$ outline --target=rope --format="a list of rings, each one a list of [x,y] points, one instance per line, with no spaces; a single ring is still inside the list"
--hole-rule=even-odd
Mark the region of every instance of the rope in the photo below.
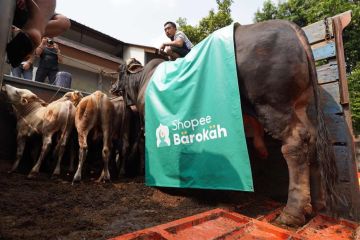
[[[55,94],[50,98],[49,103],[51,103],[54,98],[59,92],[59,91],[64,87],[60,86],[59,87]]]
[[[85,63],[76,59],[66,56],[60,53],[56,53],[57,54],[56,55],[60,56],[64,58],[66,58],[74,62],[76,62],[85,66],[89,68],[97,71],[99,73],[97,74],[104,75],[102,74],[112,75],[119,74],[116,72],[107,72],[100,68],[96,68]],[[59,92],[61,89],[65,89],[61,86],[58,86],[54,85],[55,81],[50,84],[56,87],[58,87],[56,93],[50,98],[49,102],[51,102]],[[54,52],[49,51],[51,55],[52,54],[56,54]]]
[[[16,115],[20,117],[25,123],[28,127],[38,134],[40,134],[38,130],[35,128],[23,117],[12,103],[9,104],[12,104],[14,112],[16,113]]]
[[[57,53],[56,54],[57,55],[70,60],[74,62],[76,62],[89,68],[95,70],[100,74],[104,73],[110,75],[114,75],[118,73],[116,72],[107,72],[103,70],[105,69],[101,68],[96,68],[83,62],[84,61],[80,61],[76,59],[69,57],[60,53]],[[56,53],[52,53],[54,52],[48,51],[52,54],[54,54]]]

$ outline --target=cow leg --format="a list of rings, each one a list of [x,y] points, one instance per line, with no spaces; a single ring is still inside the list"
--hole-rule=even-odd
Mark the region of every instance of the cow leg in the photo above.
[[[83,164],[86,159],[88,150],[87,140],[88,132],[87,132],[83,131],[85,132],[80,132],[78,133],[79,149],[79,158],[78,167],[73,179],[73,184],[74,182],[78,182],[81,180],[81,176]]]
[[[139,142],[139,146],[138,144],[139,150],[139,156],[140,160],[139,165],[139,173],[142,175],[146,174],[145,173],[145,135],[144,130],[141,130],[141,132]]]
[[[124,133],[123,138],[121,142],[121,146],[119,154],[119,163],[118,161],[119,167],[118,166],[119,171],[119,175],[125,175],[125,162],[126,160],[129,147],[129,138],[127,134],[128,133]]]
[[[26,137],[22,135],[18,135],[17,138],[17,146],[16,159],[9,173],[16,171],[16,169],[17,169],[21,159],[23,155],[24,149],[25,149]]]
[[[243,113],[243,119],[246,136],[253,137],[253,145],[257,152],[258,157],[262,159],[266,159],[268,156],[268,152],[264,139],[264,129],[260,122],[254,117],[251,116],[245,113]]]
[[[297,119],[291,123],[287,136],[283,137],[283,144],[281,150],[288,166],[289,174],[289,181],[288,200],[286,206],[276,221],[291,226],[297,226],[305,224],[305,214],[310,214],[312,210],[310,195],[310,183],[309,185],[310,178],[309,157],[311,154],[310,148],[311,140],[311,133],[307,127],[297,117],[293,117]]]
[[[74,162],[76,153],[75,152],[75,145],[73,141],[74,140],[71,140],[70,145],[70,160],[69,167],[68,171],[72,173],[73,171],[74,173]]]
[[[36,163],[27,177],[30,179],[35,178],[39,172],[39,170],[43,160],[48,152],[50,148],[52,141],[52,134],[48,134],[43,137],[43,143],[40,155]]]
[[[58,143],[58,146],[56,146],[56,149],[60,149],[58,151],[58,157],[56,166],[52,175],[52,178],[56,178],[60,175],[61,165],[61,161],[63,157],[70,132],[65,132],[63,136]]]
[[[102,156],[104,164],[103,170],[101,174],[101,175],[97,181],[97,182],[106,181],[110,181],[109,164],[110,151],[111,143],[111,135],[109,130],[108,129],[104,129],[106,127],[103,127],[103,142]]]

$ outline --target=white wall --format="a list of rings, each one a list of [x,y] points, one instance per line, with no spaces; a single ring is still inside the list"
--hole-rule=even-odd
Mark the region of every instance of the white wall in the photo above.
[[[135,58],[142,63],[143,66],[145,63],[145,54],[144,49],[136,47],[130,46],[126,46],[128,47],[124,47],[123,60],[125,61],[129,59],[130,58]]]

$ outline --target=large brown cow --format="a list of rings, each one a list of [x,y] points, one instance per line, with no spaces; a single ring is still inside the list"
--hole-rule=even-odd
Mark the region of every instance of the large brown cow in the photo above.
[[[317,163],[320,169],[322,184],[329,209],[333,207],[336,201],[335,185],[337,177],[337,172],[333,152],[329,145],[328,137],[319,103],[316,69],[310,46],[304,33],[301,28],[291,22],[279,20],[274,20],[250,25],[236,26],[234,35],[236,60],[239,85],[243,104],[247,104],[254,110],[258,121],[271,136],[282,141],[282,153],[287,163],[289,172],[289,178],[288,201],[277,221],[290,225],[302,225],[305,221],[305,215],[311,213],[314,207],[321,207],[323,199],[319,196],[310,196],[310,178],[315,179],[320,176],[310,176],[310,163]],[[119,81],[116,86],[124,95],[137,105],[140,113],[144,114],[144,95],[148,81],[157,67],[164,60],[154,59],[147,64],[142,72],[134,74],[127,73],[125,65],[121,66]],[[307,109],[312,98],[314,99],[317,115],[317,129],[312,125],[307,114]],[[311,161],[314,157],[318,161]]]
[[[114,163],[116,163],[116,166],[114,170],[116,170],[115,174],[124,173],[125,170],[124,167],[126,155],[129,151],[129,147],[130,121],[131,121],[130,117],[131,113],[130,112],[130,108],[127,108],[125,104],[122,96],[118,96],[120,97],[116,97],[109,99],[114,106],[114,117],[112,123],[113,128],[112,139],[113,142],[112,155]]]
[[[56,167],[53,173],[53,177],[60,175],[60,165],[68,138],[74,124],[75,110],[75,105],[78,103],[82,96],[78,91],[66,93],[62,98],[49,104],[47,104],[35,94],[26,89],[20,89],[9,85],[5,85],[1,88],[6,94],[7,98],[14,108],[17,118],[17,149],[16,160],[12,167],[11,172],[16,170],[22,157],[25,146],[26,139],[33,134],[38,134],[42,135],[43,141],[41,152],[36,163],[29,174],[27,178],[34,178],[38,173],[42,162],[49,150],[52,142],[52,136],[57,132],[59,132],[59,140],[55,149],[58,154]]]
[[[78,134],[79,148],[79,160],[78,167],[73,179],[73,183],[81,181],[82,168],[87,156],[88,148],[88,136],[91,131],[93,134],[93,139],[95,139],[102,135],[103,142],[102,151],[102,156],[104,164],[103,170],[98,180],[99,181],[110,181],[109,165],[110,148],[111,150],[113,129],[112,123],[114,115],[114,106],[106,95],[100,91],[96,91],[90,95],[83,98],[77,106],[75,120],[75,124]]]

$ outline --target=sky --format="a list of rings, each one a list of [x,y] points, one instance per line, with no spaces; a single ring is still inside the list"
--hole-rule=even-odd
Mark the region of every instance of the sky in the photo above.
[[[127,43],[143,45],[158,48],[164,41],[168,41],[163,29],[163,24],[167,21],[176,21],[179,17],[186,18],[188,24],[195,25],[204,17],[206,17],[211,9],[217,10],[216,0],[57,0],[57,4],[55,12],[60,13],[82,24]],[[231,8],[231,12],[233,20],[243,25],[253,23],[254,14],[258,9],[262,9],[264,0],[234,0]]]

